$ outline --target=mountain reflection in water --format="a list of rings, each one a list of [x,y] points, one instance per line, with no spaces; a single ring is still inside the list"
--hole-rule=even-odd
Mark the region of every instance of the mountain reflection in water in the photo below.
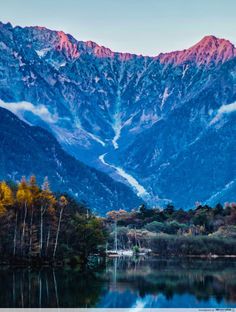
[[[236,307],[236,260],[230,259],[203,260],[191,259],[169,260],[161,260],[157,258],[137,259],[122,258],[109,260],[105,266],[94,272],[82,273],[76,269],[66,268],[51,269],[47,268],[35,270],[22,268],[0,268],[1,287],[0,294],[0,308],[35,308],[46,307],[50,308],[57,307],[73,308],[78,307],[98,307],[115,308],[142,307],[151,308],[160,307],[164,308],[197,307]]]

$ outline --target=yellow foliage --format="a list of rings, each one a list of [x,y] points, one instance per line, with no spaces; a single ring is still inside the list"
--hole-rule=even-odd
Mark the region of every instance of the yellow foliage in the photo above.
[[[67,206],[68,202],[65,196],[61,196],[59,200],[59,202],[60,206],[64,207]]]
[[[29,187],[26,182],[25,179],[22,179],[22,180],[18,186],[18,188],[16,196],[17,202],[21,205],[26,204],[28,205],[32,203],[33,197],[32,199],[32,194],[29,188]]]
[[[1,201],[0,204],[0,217],[5,214],[7,210],[6,209],[2,203]]]
[[[4,181],[0,183],[0,202],[3,207],[9,206],[13,205],[14,201],[14,198],[13,193],[10,187]]]
[[[57,202],[56,199],[53,194],[50,190],[43,190],[40,194],[40,201],[50,209],[54,208],[54,206],[55,206]]]

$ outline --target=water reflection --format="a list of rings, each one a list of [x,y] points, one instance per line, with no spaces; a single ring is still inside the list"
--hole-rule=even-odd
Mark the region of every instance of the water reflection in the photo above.
[[[98,305],[100,307],[133,307],[140,306],[152,308],[157,307],[169,308],[170,307],[236,307],[236,261],[219,259],[211,261],[207,260],[165,260],[151,259],[147,260],[139,259],[131,261],[120,259],[113,259],[113,265],[107,273],[108,282],[112,277],[116,276],[116,283],[109,284],[109,288],[106,294],[101,300]]]
[[[59,269],[52,270],[50,269],[34,270],[18,268],[12,269],[2,269],[0,271],[0,308],[30,308],[38,308],[75,307],[90,307],[95,306],[100,297],[103,283],[93,274],[81,274],[81,273],[71,269],[67,270]]]
[[[46,268],[37,270],[18,268],[13,269],[1,267],[0,272],[0,308],[27,308],[80,307],[151,307],[236,307],[236,261],[231,259],[225,260],[176,260],[138,259],[111,259],[106,266],[95,272],[82,273],[74,269],[53,269]]]

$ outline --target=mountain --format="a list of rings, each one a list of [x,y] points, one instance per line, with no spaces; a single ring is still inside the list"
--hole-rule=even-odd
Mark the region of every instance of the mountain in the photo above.
[[[117,180],[125,183],[151,204],[159,204],[171,200],[179,206],[186,208],[190,207],[197,201],[215,203],[219,201],[232,200],[235,192],[235,139],[236,65],[236,48],[227,40],[208,35],[198,43],[186,50],[167,53],[152,57],[114,52],[91,41],[86,42],[80,41],[61,31],[52,31],[43,27],[14,27],[10,24],[0,24],[0,105],[12,111],[27,123],[43,127],[54,134],[64,149],[79,160],[107,173]]]
[[[79,200],[87,203],[89,207],[102,216],[108,211],[112,209],[130,209],[138,205],[142,202],[128,187],[121,183],[115,181],[105,174],[100,172],[95,169],[90,168],[66,153],[52,135],[48,132],[40,127],[30,126],[19,119],[12,113],[0,107],[0,153],[1,157],[0,166],[0,179],[5,179],[19,181],[23,175],[28,176],[35,174],[39,183],[42,184],[45,176],[48,176],[52,189],[57,191],[70,193]]]
[[[188,49],[183,51],[179,51],[163,54],[158,57],[160,59],[161,63],[175,65],[175,66],[183,64],[189,63],[193,65],[202,66],[216,65],[221,64],[231,59],[236,56],[236,50],[234,46],[230,41],[223,39],[216,38],[215,36],[205,36],[200,42],[196,44],[192,47]]]

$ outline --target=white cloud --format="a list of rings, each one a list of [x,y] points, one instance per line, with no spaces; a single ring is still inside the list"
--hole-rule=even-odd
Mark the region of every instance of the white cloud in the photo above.
[[[58,116],[59,115],[50,113],[46,106],[42,105],[38,105],[36,106],[29,102],[18,102],[8,103],[1,100],[0,101],[0,107],[7,109],[13,113],[20,117],[22,117],[22,113],[26,112],[30,112],[39,117],[44,121],[50,123],[56,123],[58,120]]]
[[[229,114],[235,111],[236,111],[236,102],[226,105],[223,105],[219,108],[215,117],[211,120],[210,125],[214,124],[218,121],[219,121],[221,117],[225,114]]]

